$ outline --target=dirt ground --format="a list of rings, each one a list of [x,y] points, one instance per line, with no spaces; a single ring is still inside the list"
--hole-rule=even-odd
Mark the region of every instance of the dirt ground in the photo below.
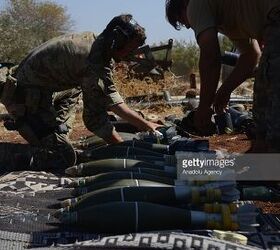
[[[225,149],[231,152],[237,152],[244,153],[250,149],[251,143],[246,137],[246,135],[242,134],[237,134],[235,135],[216,135],[211,137],[207,137],[209,140],[211,149]],[[74,141],[92,135],[92,133],[86,129],[84,125],[81,117],[81,113],[78,113],[73,127],[73,130],[70,135],[70,139]],[[2,123],[0,123],[0,142],[26,143],[26,141],[15,131],[10,131],[6,130]],[[166,114],[177,114],[176,112],[181,108],[175,107],[174,109],[170,109]],[[155,114],[154,110],[152,110],[151,114]],[[147,109],[142,111],[146,114]]]
[[[235,152],[244,153],[249,150],[251,145],[251,141],[247,139],[245,134],[238,134],[234,135],[214,135],[216,136],[207,137],[207,139],[209,139],[211,149],[224,149],[230,152]],[[74,128],[70,136],[71,140],[77,140],[83,137],[91,135],[91,133],[85,129],[85,128],[81,119],[81,114],[78,114],[78,116],[75,123]],[[167,114],[176,114],[176,112],[180,108],[176,107],[175,108],[170,110]],[[144,110],[145,114],[147,110]],[[153,113],[154,115],[154,112],[150,112]]]

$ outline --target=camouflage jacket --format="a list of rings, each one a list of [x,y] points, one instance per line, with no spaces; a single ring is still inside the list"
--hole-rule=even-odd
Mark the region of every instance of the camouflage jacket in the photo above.
[[[84,110],[83,116],[86,127],[91,131],[102,137],[107,137],[112,133],[113,127],[109,121],[107,113],[108,107],[124,102],[117,91],[112,78],[112,66],[111,59],[106,57],[104,50],[104,37],[101,35],[96,38],[94,34],[90,32],[83,32],[85,33],[71,34],[58,37],[46,42],[33,50],[29,54],[21,63],[18,68],[15,76],[19,85],[30,87],[34,86],[55,92],[81,86],[83,94]]]

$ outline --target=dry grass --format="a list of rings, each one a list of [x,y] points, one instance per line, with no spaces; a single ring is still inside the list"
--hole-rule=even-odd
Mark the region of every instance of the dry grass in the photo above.
[[[145,77],[144,80],[134,79],[129,79],[127,76],[128,69],[126,65],[120,63],[116,68],[114,74],[114,79],[119,92],[124,98],[133,96],[144,95],[152,95],[156,94],[161,93],[165,90],[167,90],[173,95],[181,95],[185,93],[189,88],[188,82],[182,80],[182,79],[175,76],[169,72],[165,73],[165,79],[155,82],[149,77]]]

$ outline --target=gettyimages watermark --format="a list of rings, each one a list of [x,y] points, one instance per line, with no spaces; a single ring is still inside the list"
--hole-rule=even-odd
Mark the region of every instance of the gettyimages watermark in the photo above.
[[[259,181],[280,181],[280,167],[278,167],[280,162],[280,154],[232,154],[220,152],[205,152],[201,153],[187,152],[176,152],[177,166],[177,180],[217,180],[221,181],[230,180]]]

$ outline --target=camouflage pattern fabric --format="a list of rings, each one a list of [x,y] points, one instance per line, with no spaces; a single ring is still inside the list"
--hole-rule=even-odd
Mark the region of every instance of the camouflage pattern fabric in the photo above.
[[[88,32],[65,35],[54,38],[39,46],[29,53],[29,54],[20,64],[16,73],[16,77],[20,84],[23,85],[40,86],[55,91],[61,91],[75,87],[80,84],[84,73],[88,65],[87,62],[87,58],[90,52],[92,44],[95,40],[95,34]]]
[[[83,93],[83,101],[84,105],[83,114],[84,123],[89,130],[93,132],[100,137],[103,138],[109,137],[114,129],[114,128],[110,121],[107,113],[107,109],[111,106],[118,104],[123,103],[123,99],[117,91],[113,81],[112,72],[112,66],[113,68],[112,60],[106,55],[105,40],[104,36],[100,35],[96,40],[93,45],[88,59],[89,65],[87,72],[84,76],[82,87]]]
[[[40,104],[34,107],[26,105],[26,111],[24,116],[18,119],[21,124],[18,128],[18,132],[33,146],[31,153],[32,159],[32,163],[37,170],[48,169],[52,168],[54,164],[62,168],[75,164],[76,160],[75,152],[68,139],[68,135],[75,117],[76,109],[81,92],[80,88],[76,88],[68,90],[52,93],[48,91],[40,91]],[[64,127],[58,127],[58,124],[65,125]]]
[[[265,45],[256,78],[254,89],[254,117],[257,127],[257,133],[258,137],[263,138],[270,145],[272,152],[280,152],[280,46],[279,48],[280,40],[280,7],[273,10],[269,15],[270,25],[266,28]]]
[[[101,34],[97,39],[94,34],[90,32],[83,32],[85,33],[65,35],[51,40],[34,49],[20,64],[13,75],[17,82],[13,86],[17,86],[14,94],[8,96],[8,100],[5,104],[8,111],[15,119],[19,133],[32,145],[36,146],[32,154],[31,163],[35,165],[38,169],[44,169],[57,164],[63,168],[75,164],[76,156],[74,150],[69,142],[67,137],[72,125],[75,116],[75,109],[82,92],[84,107],[84,119],[86,127],[100,137],[105,138],[110,136],[114,128],[111,124],[108,118],[107,110],[109,106],[118,104],[124,102],[123,101],[116,89],[112,77],[112,69],[111,58],[108,57],[105,48],[105,40]]]
[[[103,138],[108,136],[112,131],[113,128],[108,119],[107,110],[109,106],[118,104],[123,102],[123,100],[117,91],[112,78],[112,68],[111,59],[107,56],[104,37],[101,35],[95,38],[94,33],[86,32],[84,33],[67,35],[52,39],[44,44],[33,50],[20,65],[15,75],[18,81],[20,87],[36,89],[42,91],[62,91],[80,86],[82,88],[84,107],[84,118],[86,127],[91,131]],[[35,93],[30,96],[37,96]],[[32,103],[32,107],[37,106]]]

